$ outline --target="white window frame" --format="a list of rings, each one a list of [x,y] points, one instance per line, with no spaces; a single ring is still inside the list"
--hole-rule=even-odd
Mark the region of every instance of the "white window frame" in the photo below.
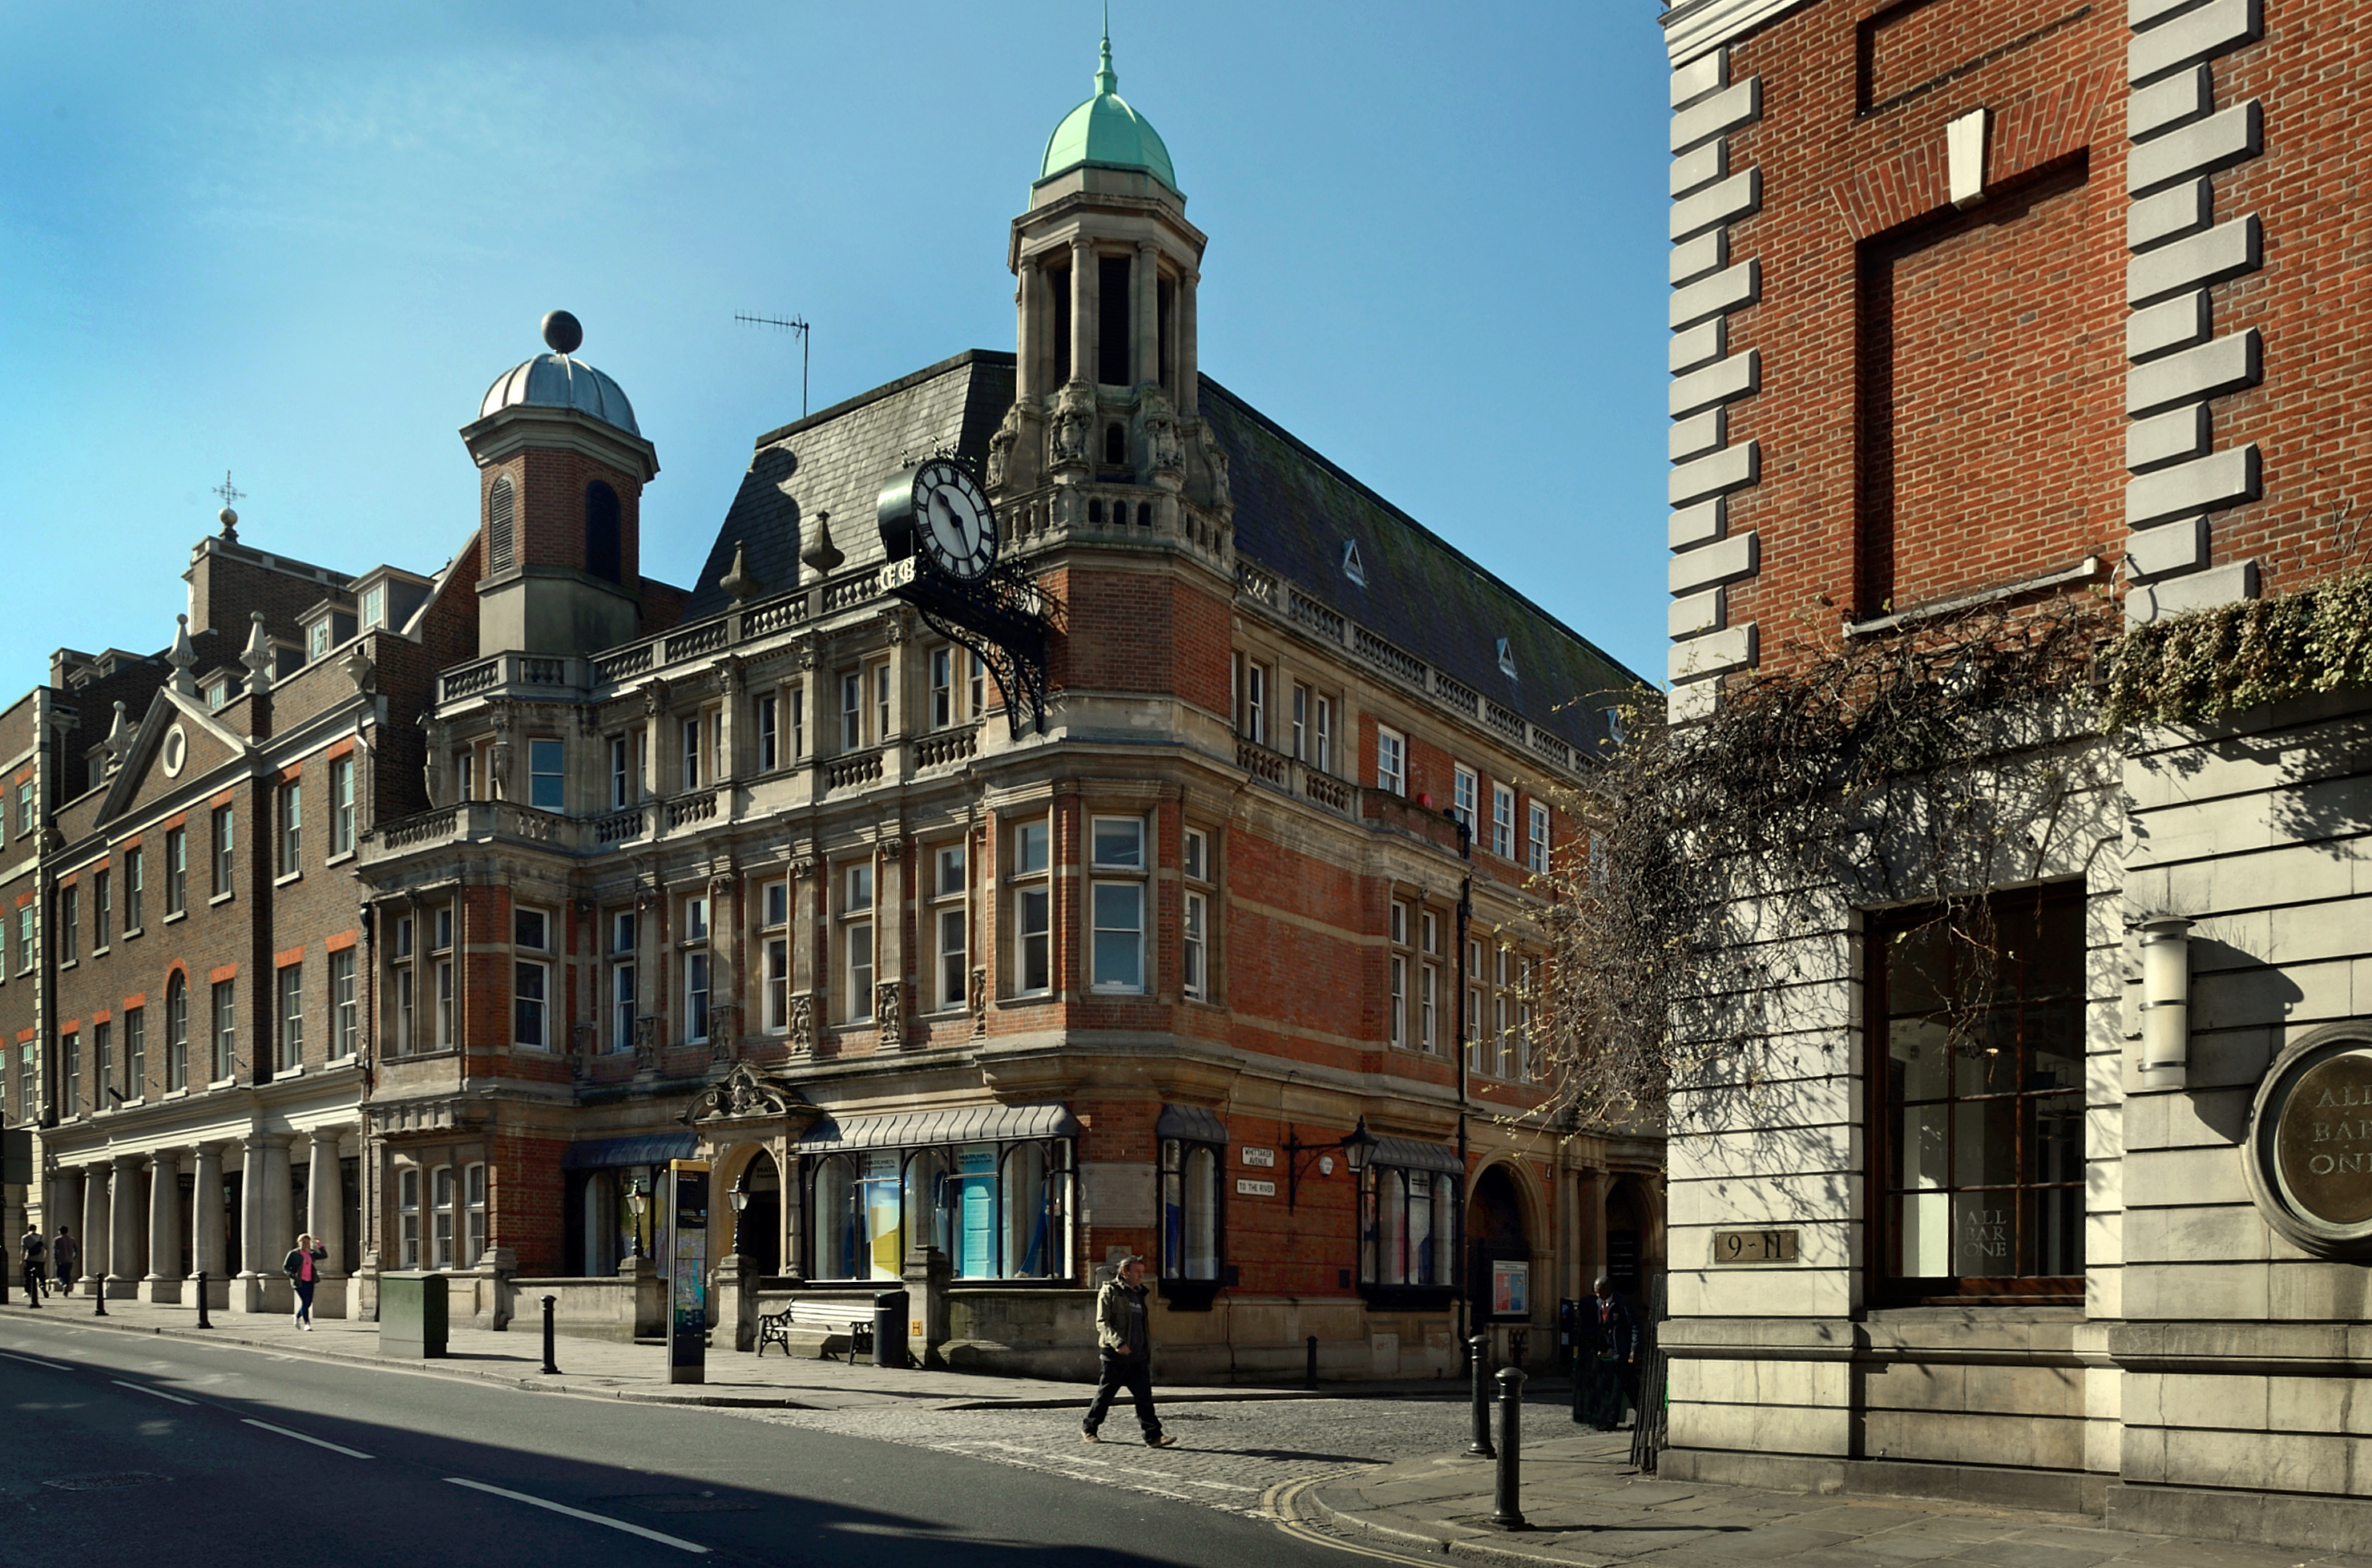
[[[862,749],[864,742],[864,712],[865,671],[861,668],[843,672],[841,678],[841,721],[840,748],[843,752],[852,752]]]
[[[276,791],[279,823],[278,876],[285,878],[301,875],[303,827],[301,778],[290,778]]]
[[[356,775],[355,757],[351,753],[332,760],[330,764],[331,818],[331,854],[332,857],[350,854],[355,850],[357,820],[355,792]],[[535,743],[530,742],[531,758]]]
[[[683,899],[680,932],[683,1039],[687,1043],[704,1043],[711,1038],[713,971],[710,947],[710,904],[706,894],[693,894]]]
[[[421,1262],[422,1233],[422,1214],[421,1170],[414,1166],[399,1168],[397,1202],[399,1267],[405,1272],[418,1271]]]
[[[1549,807],[1535,801],[1530,804],[1529,812],[1528,865],[1529,870],[1538,875],[1545,875],[1550,871],[1551,822]]]
[[[235,1079],[237,1069],[237,1042],[238,1028],[236,979],[212,982],[210,989],[211,1083],[224,1083]]]
[[[275,973],[275,990],[279,1013],[278,1069],[284,1071],[302,1067],[304,1055],[303,1003],[303,965],[301,961],[281,967]]]
[[[608,923],[608,963],[605,998],[610,1018],[607,1051],[614,1055],[633,1051],[639,993],[637,965],[639,919],[637,912],[628,909],[612,911]]]
[[[456,1227],[458,1216],[456,1169],[448,1164],[430,1171],[429,1215],[430,1226],[429,1267],[435,1270],[448,1270],[456,1267],[455,1250],[459,1243]]]
[[[753,701],[752,724],[755,744],[755,766],[760,772],[773,772],[782,765],[779,743],[779,721],[780,701],[777,693],[769,691],[757,694]]]
[[[552,965],[547,957],[521,957],[526,954],[543,955],[552,952],[552,916],[549,911],[515,905],[512,935],[513,960],[511,1043],[517,1048],[549,1052],[555,1049],[552,1038]]]
[[[347,1061],[357,1055],[359,1045],[359,968],[355,948],[349,946],[329,953],[331,1027],[328,1047],[329,1061]]]
[[[1492,794],[1493,805],[1491,848],[1494,854],[1502,859],[1512,861],[1515,855],[1516,790],[1510,785],[1494,783]]]
[[[1145,817],[1090,815],[1088,827],[1090,882],[1087,921],[1088,927],[1088,990],[1099,994],[1146,994],[1152,990],[1146,946],[1149,923],[1149,826]],[[1106,830],[1134,829],[1134,858],[1105,859]],[[1102,980],[1107,950],[1116,958],[1134,947],[1134,980]],[[1134,905],[1134,924],[1105,923],[1108,915],[1121,912],[1123,893]],[[1114,846],[1126,835],[1114,832]]]
[[[1052,836],[1051,824],[1044,817],[1013,823],[1010,840],[1013,855],[1008,879],[1013,917],[1010,993],[1016,996],[1052,995],[1055,978],[1052,935]],[[1029,984],[1033,953],[1042,968],[1043,984]],[[1033,844],[1038,863],[1030,865]]]
[[[1452,815],[1467,828],[1471,839],[1479,839],[1481,830],[1479,817],[1479,775],[1475,770],[1462,763],[1453,763]]]
[[[622,809],[634,803],[635,792],[628,736],[621,734],[608,738],[608,752],[610,809]]]
[[[461,1188],[461,1238],[464,1256],[459,1267],[471,1268],[485,1256],[489,1241],[488,1220],[488,1167],[482,1163],[473,1163],[464,1167]]]
[[[876,1022],[875,980],[878,956],[876,914],[878,899],[873,863],[866,861],[844,865],[840,868],[841,918],[840,944],[844,993],[841,1010],[843,1021],[854,1026]]]
[[[957,722],[954,688],[956,649],[951,644],[932,648],[928,656],[928,728],[935,731],[949,728]]]
[[[933,1003],[938,1011],[961,1011],[970,1005],[970,957],[969,843],[959,842],[936,847],[930,853],[930,916],[933,933],[934,986]]]
[[[1376,788],[1396,796],[1405,796],[1407,758],[1405,734],[1379,723],[1378,729],[1376,770]]]

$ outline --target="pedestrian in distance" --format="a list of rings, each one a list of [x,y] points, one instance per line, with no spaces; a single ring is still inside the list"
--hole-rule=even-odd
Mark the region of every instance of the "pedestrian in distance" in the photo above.
[[[1100,1375],[1097,1394],[1083,1422],[1082,1437],[1089,1443],[1100,1443],[1099,1428],[1114,1399],[1123,1388],[1131,1393],[1147,1447],[1168,1447],[1177,1440],[1164,1434],[1152,1400],[1149,1360],[1150,1347],[1143,1257],[1129,1256],[1119,1260],[1114,1278],[1100,1288],[1097,1300],[1097,1329]]]
[[[51,1264],[55,1285],[60,1294],[70,1294],[79,1275],[80,1257],[79,1243],[71,1236],[69,1227],[60,1225],[51,1245]]]
[[[296,1299],[294,1325],[307,1331],[312,1331],[311,1312],[315,1288],[319,1279],[319,1265],[326,1257],[326,1251],[311,1235],[298,1236],[296,1246],[284,1260],[284,1269],[293,1284]]]
[[[1594,1299],[1583,1305],[1580,1342],[1576,1353],[1574,1420],[1607,1432],[1620,1428],[1627,1403],[1635,1409],[1639,1331],[1636,1315],[1629,1301],[1615,1289],[1609,1276],[1600,1273],[1594,1283]]]
[[[29,1307],[39,1308],[43,1293],[47,1249],[45,1241],[35,1225],[29,1222],[28,1230],[20,1240],[24,1288]]]

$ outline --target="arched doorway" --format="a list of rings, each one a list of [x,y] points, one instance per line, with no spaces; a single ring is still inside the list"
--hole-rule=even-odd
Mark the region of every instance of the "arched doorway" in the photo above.
[[[773,1276],[781,1274],[782,1210],[782,1185],[778,1167],[771,1154],[762,1149],[752,1156],[737,1183],[737,1190],[748,1195],[748,1203],[738,1215],[737,1249],[745,1261],[744,1275]]]
[[[1531,1283],[1529,1276],[1532,1253],[1522,1197],[1507,1167],[1499,1164],[1484,1170],[1476,1180],[1467,1216],[1468,1252],[1470,1262],[1468,1290],[1475,1318],[1507,1321],[1529,1318],[1531,1308]]]

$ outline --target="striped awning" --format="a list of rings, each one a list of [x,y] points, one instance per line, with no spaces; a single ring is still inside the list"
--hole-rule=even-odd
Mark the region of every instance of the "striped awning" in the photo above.
[[[1378,1135],[1370,1162],[1375,1166],[1429,1170],[1460,1176],[1464,1175],[1464,1165],[1454,1147],[1389,1135]]]
[[[827,1116],[811,1125],[796,1145],[801,1154],[823,1154],[844,1150],[1068,1137],[1077,1136],[1083,1129],[1064,1105],[1052,1104],[1022,1106],[985,1105],[844,1119]]]
[[[601,1168],[663,1164],[671,1159],[695,1158],[695,1134],[685,1132],[579,1141],[571,1144],[564,1155],[560,1167],[565,1170]]]
[[[1231,1142],[1225,1124],[1214,1110],[1201,1107],[1166,1104],[1157,1122],[1156,1136],[1161,1139],[1174,1138],[1225,1145]]]

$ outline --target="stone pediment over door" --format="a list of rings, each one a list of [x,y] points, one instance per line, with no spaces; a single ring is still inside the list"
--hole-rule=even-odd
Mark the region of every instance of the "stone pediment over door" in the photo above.
[[[696,1098],[682,1118],[686,1124],[704,1131],[714,1126],[739,1123],[789,1123],[794,1132],[804,1129],[821,1113],[796,1089],[758,1071],[751,1063],[743,1061]]]

